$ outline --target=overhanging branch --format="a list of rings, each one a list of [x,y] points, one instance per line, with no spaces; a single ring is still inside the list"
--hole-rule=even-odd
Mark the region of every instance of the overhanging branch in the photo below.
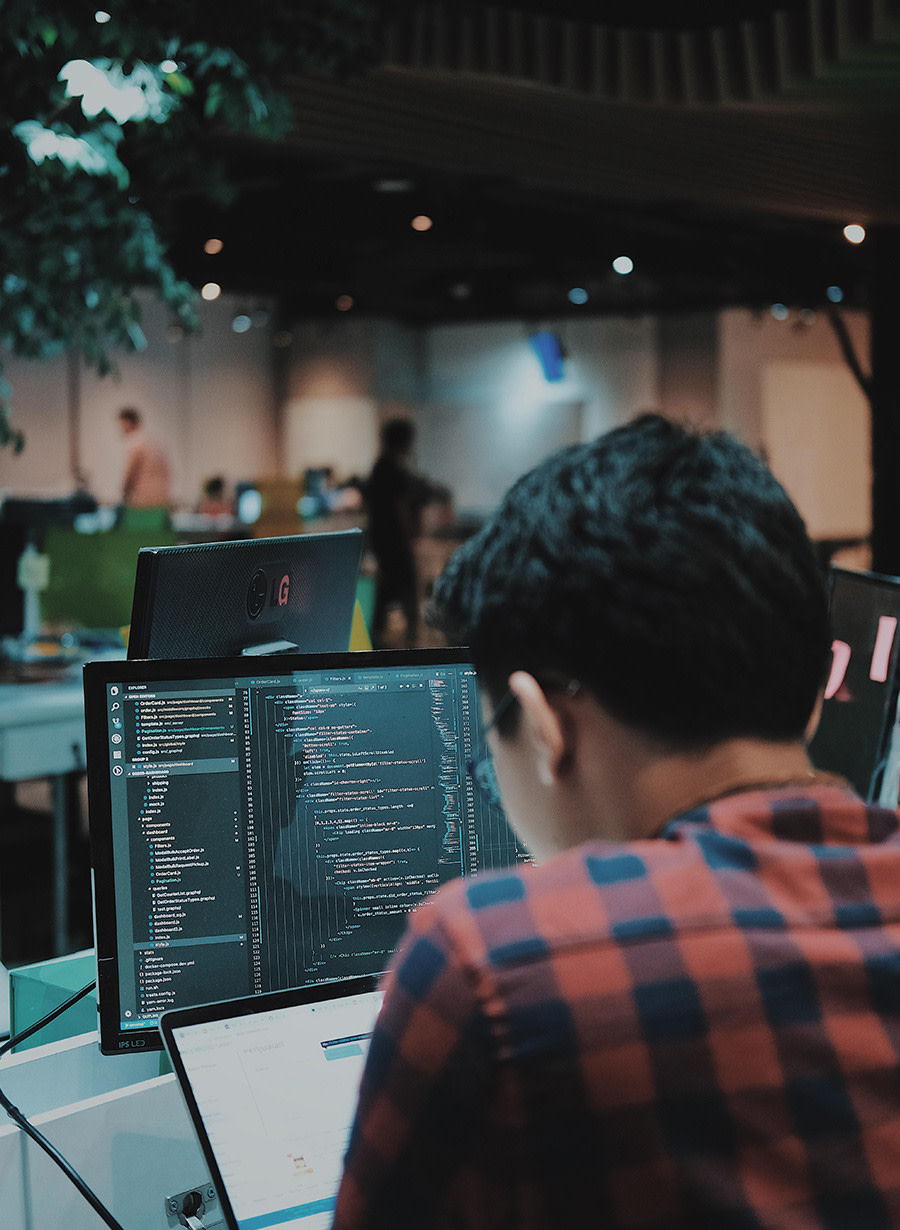
[[[846,362],[867,399],[871,404],[873,382],[871,374],[867,374],[864,370],[857,354],[845,320],[836,306],[830,306],[827,311],[828,318],[840,346]]]

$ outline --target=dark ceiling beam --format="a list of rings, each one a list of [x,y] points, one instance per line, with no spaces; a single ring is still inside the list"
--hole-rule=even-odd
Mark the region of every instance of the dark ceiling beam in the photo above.
[[[649,203],[695,201],[709,207],[824,220],[900,223],[900,160],[897,156],[898,119],[892,112],[862,113],[822,105],[808,110],[776,109],[670,108],[606,103],[500,80],[486,81],[454,74],[383,68],[356,82],[339,83],[306,77],[289,83],[296,124],[286,144],[305,154],[376,159],[460,174],[507,176],[522,185],[536,185],[613,200]]]
[[[736,6],[719,4],[715,21],[709,6],[696,2],[660,5],[554,4],[549,0],[523,5],[460,4],[458,0],[427,0],[385,28],[383,64],[420,71],[451,72],[523,82],[617,102],[681,106],[709,104],[739,106],[773,98],[818,96],[830,77],[851,73],[865,95],[893,94],[900,63],[896,0],[781,0]],[[893,75],[864,71],[874,61],[893,68]]]
[[[422,5],[387,46],[394,62],[345,82],[308,76],[287,82],[294,112],[293,132],[275,144],[225,140],[240,189],[229,224],[252,238],[227,245],[234,279],[314,309],[353,280],[360,306],[391,302],[397,312],[513,311],[526,301],[552,304],[572,285],[590,285],[594,309],[677,307],[679,302],[816,305],[824,302],[826,286],[840,285],[848,302],[865,303],[868,254],[843,242],[840,227],[849,220],[900,226],[900,92],[885,85],[900,78],[900,0],[804,0],[794,3],[633,0],[551,0],[521,0],[531,12],[445,0]],[[640,273],[622,282],[610,273],[611,243],[637,256]],[[408,208],[438,219],[428,238],[410,240]],[[406,198],[379,196],[379,180],[407,179]],[[182,226],[185,266],[198,241]],[[475,288],[462,302],[450,293],[462,281]]]

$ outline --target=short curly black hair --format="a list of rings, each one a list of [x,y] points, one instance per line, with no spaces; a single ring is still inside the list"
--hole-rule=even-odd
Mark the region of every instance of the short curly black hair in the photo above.
[[[698,748],[743,735],[785,742],[803,736],[829,661],[830,643],[826,581],[797,508],[763,462],[734,436],[724,432],[703,433],[649,413],[588,443],[565,447],[516,482],[488,522],[454,553],[434,589],[431,618],[452,642],[469,645],[480,677],[494,701],[504,694],[510,672],[524,668],[540,678],[560,675],[580,680],[614,717],[643,733],[677,747]]]

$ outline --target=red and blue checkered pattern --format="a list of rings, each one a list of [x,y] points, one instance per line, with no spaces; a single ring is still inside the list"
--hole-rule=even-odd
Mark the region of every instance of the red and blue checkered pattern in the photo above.
[[[836,785],[737,794],[678,817],[656,839],[620,846],[598,843],[580,847],[541,866],[451,884],[415,914],[392,966],[385,1004],[371,1047],[335,1219],[336,1229],[453,1227],[579,1230],[583,1227],[866,1230],[900,1225],[900,839],[897,813],[866,804]]]

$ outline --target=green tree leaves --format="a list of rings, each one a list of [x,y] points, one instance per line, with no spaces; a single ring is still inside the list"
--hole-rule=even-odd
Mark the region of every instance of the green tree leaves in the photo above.
[[[380,21],[413,0],[259,0],[255,5],[209,5],[200,0],[115,0],[107,5],[111,20],[99,25],[90,6],[6,0],[0,5],[0,29],[7,47],[0,115],[0,349],[39,360],[73,347],[102,374],[113,369],[112,352],[145,346],[136,289],[151,287],[185,329],[197,327],[194,289],[177,277],[166,252],[178,201],[191,193],[226,200],[230,188],[209,136],[222,130],[272,138],[290,128],[290,108],[279,86],[285,74],[316,70],[345,75],[361,72],[377,60]],[[24,441],[8,420],[10,389],[0,376],[0,445],[20,450]]]

